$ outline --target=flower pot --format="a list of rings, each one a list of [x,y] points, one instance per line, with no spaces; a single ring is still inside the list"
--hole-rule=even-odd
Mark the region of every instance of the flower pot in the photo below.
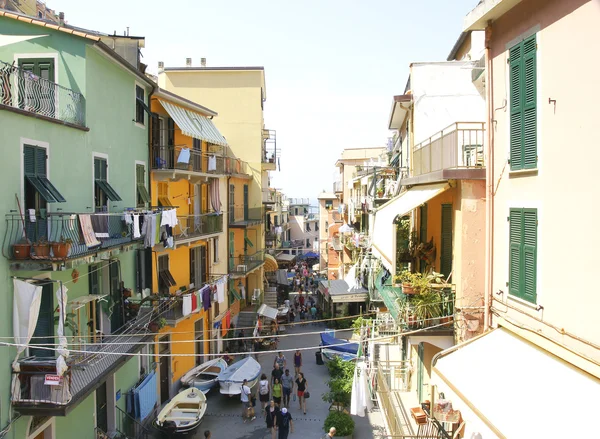
[[[160,329],[158,323],[156,322],[151,322],[150,324],[149,322],[148,329],[151,331],[149,332],[156,333]]]
[[[21,260],[27,259],[30,257],[31,249],[31,244],[13,244],[12,248],[13,250],[13,255],[14,259]]]
[[[47,243],[37,243],[39,244],[34,244],[32,245],[34,256],[38,258],[48,258],[50,253],[50,245]]]
[[[416,291],[413,285],[409,283],[403,283],[402,286],[402,290],[403,294],[409,295],[413,295],[416,294]]]
[[[452,322],[452,316],[446,316],[440,318],[440,323],[444,325],[445,326],[451,326]]]
[[[51,245],[53,254],[55,258],[64,259],[67,257],[71,247],[71,243],[61,242],[53,242]]]

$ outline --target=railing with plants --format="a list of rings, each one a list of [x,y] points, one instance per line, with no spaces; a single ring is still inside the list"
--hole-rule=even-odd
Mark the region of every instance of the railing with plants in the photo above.
[[[247,163],[242,160],[232,157],[208,153],[192,149],[186,146],[178,145],[153,145],[151,155],[152,169],[159,170],[177,170],[219,175],[246,174],[248,170]]]
[[[0,105],[10,107],[76,125],[85,128],[85,97],[80,93],[59,85],[49,80],[36,75],[31,71],[23,69],[17,66],[0,61]]]
[[[207,213],[209,214],[189,215],[178,215],[177,218],[179,223],[174,232],[176,240],[182,240],[223,232],[223,213]]]
[[[122,213],[65,213],[61,212],[32,215],[6,214],[6,227],[2,250],[5,257],[11,260],[36,260],[45,261],[70,259],[88,255],[106,249],[123,245],[141,239],[133,237],[132,225],[125,223]],[[95,230],[102,230],[102,233],[93,234]],[[84,218],[84,225],[82,229],[82,218]]]
[[[236,206],[229,209],[229,224],[249,222],[255,223],[259,222],[263,222],[265,218],[264,214],[265,212],[264,208],[260,207],[254,207]]]
[[[237,257],[229,257],[230,269],[230,274],[244,275],[258,267],[264,263],[265,258],[265,254],[264,250],[261,250],[249,255],[241,255]]]

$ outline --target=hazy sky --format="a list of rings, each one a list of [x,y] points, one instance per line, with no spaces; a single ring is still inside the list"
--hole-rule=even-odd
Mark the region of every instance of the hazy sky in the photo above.
[[[460,33],[464,16],[477,4],[477,0],[304,0],[295,2],[284,0],[162,0],[105,0],[97,2],[77,0],[47,0],[47,6],[58,11],[64,11],[68,24],[109,33],[122,33],[129,26],[131,35],[146,36],[143,62],[149,65],[149,71],[156,73],[158,60],[164,61],[166,66],[185,65],[185,57],[191,57],[195,66],[199,66],[201,57],[207,57],[207,66],[265,66],[267,98],[265,106],[265,123],[267,128],[277,130],[277,144],[281,151],[281,172],[273,173],[272,186],[283,189],[289,197],[314,197],[324,189],[331,191],[334,164],[343,148],[373,147],[385,145],[388,135],[387,124],[393,95],[403,93],[411,61],[444,61]]]

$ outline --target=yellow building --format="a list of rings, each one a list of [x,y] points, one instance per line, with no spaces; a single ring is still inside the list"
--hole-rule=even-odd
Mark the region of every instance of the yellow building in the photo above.
[[[268,197],[268,172],[276,169],[278,158],[275,131],[264,128],[263,105],[266,99],[264,67],[170,67],[159,70],[158,82],[161,87],[196,102],[201,102],[218,111],[219,117],[215,119],[215,125],[226,138],[233,156],[247,162],[249,177],[240,174],[230,176],[227,183],[228,261],[228,271],[230,275],[230,298],[232,306],[237,306],[238,300],[242,309],[262,302],[264,289],[265,231],[265,211],[262,200]],[[249,316],[242,322],[238,321],[238,326],[251,324],[253,316]]]
[[[152,291],[158,293],[163,319],[160,323],[159,352],[174,355],[160,357],[160,389],[161,401],[167,401],[178,389],[178,380],[194,366],[210,359],[207,354],[220,352],[222,347],[220,340],[222,332],[213,330],[226,315],[229,305],[227,294],[222,295],[221,300],[211,291],[211,307],[205,311],[198,290],[206,285],[212,286],[224,281],[223,277],[227,274],[227,247],[225,214],[227,194],[227,178],[237,176],[235,180],[247,179],[241,173],[244,163],[230,157],[227,142],[211,121],[216,112],[166,91],[158,89],[152,96],[150,104],[152,115],[150,155],[151,159],[151,207],[163,213],[172,208],[176,209],[178,223],[172,230],[173,242],[157,241],[150,252],[152,271]],[[186,304],[182,298],[192,292],[191,304]],[[143,178],[144,167],[136,169],[139,178]]]

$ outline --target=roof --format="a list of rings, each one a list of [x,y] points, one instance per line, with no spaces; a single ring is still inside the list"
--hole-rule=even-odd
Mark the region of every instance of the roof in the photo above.
[[[393,103],[389,119],[388,125],[388,129],[400,129],[403,123],[407,113],[408,109],[412,103],[412,94],[405,94],[403,95],[398,95],[393,97]]]
[[[464,43],[469,35],[471,31],[463,31],[459,36],[453,47],[450,52],[447,58],[447,61],[452,61],[454,60],[457,53],[460,48]]]
[[[198,111],[205,114],[209,116],[217,116],[218,113],[203,106],[169,91],[157,87],[153,95],[153,96],[167,100],[193,111]]]
[[[335,194],[331,193],[322,192],[318,197],[317,199],[321,200],[322,199],[326,200],[333,199],[337,199],[337,197]]]
[[[320,283],[324,288],[328,288],[328,293],[330,296],[352,294],[359,294],[364,293],[369,291],[361,287],[355,288],[351,290],[348,284],[345,280],[325,280],[320,282]]]

